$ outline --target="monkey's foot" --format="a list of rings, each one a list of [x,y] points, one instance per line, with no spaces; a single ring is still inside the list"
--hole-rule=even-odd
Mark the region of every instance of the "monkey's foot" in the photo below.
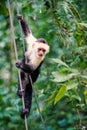
[[[20,90],[19,91],[18,89],[17,94],[19,97],[19,98],[23,98],[21,97],[24,96],[24,89]]]
[[[17,16],[18,20],[22,21],[23,20],[23,16],[19,14]]]
[[[26,114],[26,117],[30,116],[29,115],[29,110],[25,108],[25,110],[24,108],[20,114],[21,118],[24,119]]]

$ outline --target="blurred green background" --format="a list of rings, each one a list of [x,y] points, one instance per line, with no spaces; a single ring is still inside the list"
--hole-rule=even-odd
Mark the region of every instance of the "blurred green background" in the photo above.
[[[46,58],[44,63],[42,67],[40,75],[37,81],[34,85],[39,104],[46,126],[46,130],[87,130],[87,0],[18,0],[18,6],[20,14],[22,14],[25,19],[30,27],[35,37],[39,38],[41,37],[45,38],[50,46],[50,51]],[[15,56],[12,37],[8,9],[8,4],[6,0],[0,0],[0,130],[25,130],[24,121],[20,117],[20,111],[22,108],[22,104],[20,99],[16,96],[18,78],[17,69],[15,66]],[[14,0],[10,0],[11,4],[11,11],[13,18],[14,25],[15,39],[17,44],[17,48],[19,60],[21,60],[23,55],[23,44],[18,21],[16,17],[16,6]],[[33,95],[33,100],[31,112],[28,121],[29,130],[44,130],[37,107],[34,96]]]

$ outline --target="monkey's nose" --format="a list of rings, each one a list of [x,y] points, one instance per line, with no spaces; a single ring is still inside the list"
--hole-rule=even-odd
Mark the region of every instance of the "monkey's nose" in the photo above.
[[[41,58],[43,56],[43,52],[41,51],[40,50],[38,54]]]

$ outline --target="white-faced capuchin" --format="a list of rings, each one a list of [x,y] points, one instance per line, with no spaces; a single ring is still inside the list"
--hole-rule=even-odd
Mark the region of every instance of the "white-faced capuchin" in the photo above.
[[[20,115],[22,119],[23,118],[24,120],[25,114],[27,118],[28,117],[30,112],[32,100],[32,86],[29,75],[30,75],[33,83],[36,81],[40,72],[40,69],[46,55],[49,51],[49,46],[46,41],[46,40],[42,39],[44,38],[37,39],[33,36],[31,31],[27,24],[26,23],[21,15],[18,15],[17,17],[21,24],[22,29],[25,36],[25,37],[27,44],[26,50],[24,54],[24,57],[22,61],[18,61],[16,64],[16,67],[20,69],[21,69],[20,75],[21,79],[22,87],[23,88],[21,92],[19,80],[18,83],[18,89],[17,93],[19,97],[23,97],[21,96],[24,95],[25,109],[23,109]]]

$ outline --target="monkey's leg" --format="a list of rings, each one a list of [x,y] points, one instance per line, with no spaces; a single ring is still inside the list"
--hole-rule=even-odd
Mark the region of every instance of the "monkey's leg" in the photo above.
[[[30,83],[26,85],[24,97],[25,107],[25,109],[23,109],[20,115],[22,119],[23,117],[23,120],[26,114],[26,117],[28,117],[30,112],[32,101],[32,91],[33,91],[31,83],[29,82]],[[29,78],[29,80],[30,80],[30,79]]]

